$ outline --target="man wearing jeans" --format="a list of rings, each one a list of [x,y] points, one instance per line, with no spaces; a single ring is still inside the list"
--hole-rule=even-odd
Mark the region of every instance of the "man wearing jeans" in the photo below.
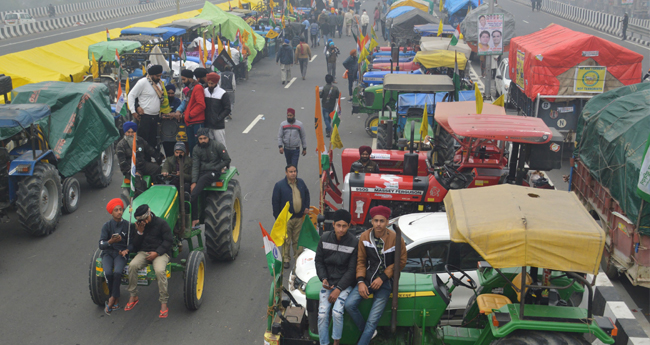
[[[403,269],[406,264],[407,256],[405,244],[402,238],[400,244],[396,244],[396,232],[387,229],[388,221],[391,212],[389,208],[384,206],[374,206],[369,213],[371,218],[372,228],[362,233],[359,239],[356,273],[358,284],[349,295],[345,305],[345,309],[362,333],[357,345],[368,345],[375,333],[377,324],[383,313],[389,297],[392,291],[392,279],[395,267],[394,256],[396,245],[401,245],[400,265],[398,269]],[[358,309],[359,302],[368,298],[370,294],[374,294],[373,303],[366,322]]]
[[[330,137],[332,131],[331,120],[329,115],[334,109],[337,103],[339,96],[339,91],[337,87],[332,84],[334,80],[334,76],[327,74],[325,78],[326,84],[320,92],[321,103],[322,109],[322,114],[326,127],[326,136]]]
[[[278,145],[280,154],[284,154],[287,165],[292,165],[297,167],[300,154],[300,148],[302,144],[302,155],[306,156],[306,134],[302,122],[295,120],[295,110],[292,108],[287,108],[287,119],[281,123],[278,134]]]
[[[330,310],[333,304],[332,312],[333,326],[332,334],[333,344],[338,345],[342,336],[343,326],[343,316],[345,301],[355,282],[355,273],[356,269],[358,240],[348,231],[352,215],[346,210],[340,209],[335,212],[333,217],[334,225],[334,231],[325,232],[320,240],[316,251],[315,262],[317,274],[322,283],[319,298],[318,323],[318,332],[321,345],[329,345],[329,322]]]

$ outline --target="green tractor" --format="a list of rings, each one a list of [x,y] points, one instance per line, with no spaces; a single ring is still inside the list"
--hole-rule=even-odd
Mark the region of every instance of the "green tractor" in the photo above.
[[[353,91],[352,106],[352,114],[359,113],[363,113],[368,114],[364,125],[368,135],[373,138],[377,138],[377,128],[379,124],[379,114],[383,109],[390,112],[395,109],[398,93],[394,91],[390,92],[387,98],[382,97],[383,91],[383,86],[382,84],[366,86],[365,88],[361,85],[356,86]]]
[[[143,204],[147,204],[156,216],[164,218],[173,231],[172,260],[179,257],[183,247],[183,242],[186,241],[189,252],[187,259],[181,259],[179,263],[170,261],[167,267],[168,278],[174,272],[183,272],[184,282],[184,303],[189,310],[196,310],[201,306],[205,277],[205,251],[210,259],[217,261],[233,261],[238,254],[241,242],[242,214],[242,199],[240,183],[234,178],[238,172],[235,167],[230,167],[217,181],[203,190],[198,202],[200,223],[204,225],[205,236],[200,227],[191,228],[191,204],[189,200],[189,193],[181,193],[172,183],[172,175],[165,177],[166,183],[152,185],[145,191],[133,200],[132,210]],[[101,250],[97,248],[90,263],[89,282],[90,294],[94,303],[102,307],[108,299],[108,288],[102,268]],[[148,286],[156,279],[152,265],[149,265],[138,273],[138,284]],[[127,265],[122,280],[122,285],[128,285]],[[181,170],[180,180],[182,185],[184,177]],[[128,210],[125,210],[125,219],[128,219]],[[147,177],[145,181],[151,181],[151,177]]]
[[[478,262],[478,285],[465,271],[450,265],[443,267],[450,277],[446,283],[436,274],[395,273],[392,296],[378,324],[377,334],[370,344],[497,345],[546,344],[587,345],[585,335],[589,334],[606,344],[613,344],[617,329],[610,318],[592,315],[593,289],[584,274],[597,274],[605,240],[604,233],[573,193],[509,185],[450,191],[445,200],[451,241],[459,243],[469,243],[485,261]],[[322,284],[315,276],[306,285],[307,306],[300,306],[281,298],[281,280],[276,280],[271,287],[267,329],[264,340],[271,344],[316,344],[319,338],[317,322],[319,294]],[[474,289],[476,295],[469,300],[460,326],[441,325],[454,290],[458,285]],[[355,344],[360,334],[351,318],[345,314],[341,344]],[[372,305],[372,296],[358,306],[366,318]],[[433,256],[428,262],[422,262],[423,267],[436,267]],[[400,250],[396,245],[395,262],[399,262]],[[399,242],[402,237],[399,227],[394,226]]]

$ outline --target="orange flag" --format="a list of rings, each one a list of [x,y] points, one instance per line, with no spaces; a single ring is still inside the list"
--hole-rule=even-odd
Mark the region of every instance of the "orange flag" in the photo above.
[[[319,176],[322,175],[322,164],[320,164],[320,159],[323,152],[327,153],[327,149],[324,141],[323,124],[322,109],[321,111],[320,96],[319,88],[317,85],[315,88],[315,130],[317,142],[317,155],[319,159]]]

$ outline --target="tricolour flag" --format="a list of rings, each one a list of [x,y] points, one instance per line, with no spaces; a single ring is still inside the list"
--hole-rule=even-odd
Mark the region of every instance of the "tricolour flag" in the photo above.
[[[420,131],[420,140],[422,141],[428,134],[429,125],[428,122],[427,103],[425,97],[425,103],[421,122]]]
[[[476,107],[476,114],[482,114],[483,102],[483,98],[481,93],[476,82],[474,84],[475,89]]]
[[[107,41],[110,41],[111,40],[109,31],[106,27],[106,33]]]
[[[332,126],[336,125],[337,127],[340,123],[340,119],[341,105],[340,103],[341,99],[341,93],[339,93],[338,101],[337,102],[335,106],[335,108],[329,115],[331,119],[331,122]]]
[[[450,44],[452,46],[456,46],[460,38],[461,33],[460,32],[460,25],[458,25],[451,39]]]
[[[92,59],[91,72],[92,74],[94,79],[100,78],[99,77],[99,67],[94,55],[94,53],[92,53]]]
[[[201,67],[205,68],[204,57],[204,53],[202,49],[200,43],[198,47],[199,49],[199,60],[200,67]]]
[[[120,56],[116,47],[115,54],[115,60],[118,66],[120,66],[121,62]]]
[[[133,136],[132,150],[131,169],[130,191],[130,195],[132,198],[135,194],[135,190],[136,168],[136,144],[137,134],[136,132]]]
[[[186,53],[186,51],[183,44],[182,38],[181,36],[180,41],[179,54],[182,61],[185,62],[186,62],[187,58]]]
[[[116,105],[116,113],[121,114],[122,114],[123,106],[124,108],[125,98],[123,92],[122,93],[121,83],[118,82],[117,100]]]
[[[309,216],[306,216],[303,221],[298,241],[298,245],[316,252],[320,238],[317,231],[314,226],[314,225]]]
[[[259,224],[262,232],[265,252],[267,260],[269,271],[274,278],[279,275],[282,269],[282,258],[281,253],[276,244],[271,238],[267,232],[259,222]]]
[[[272,228],[271,233],[271,238],[276,245],[281,246],[284,244],[287,233],[287,224],[292,215],[289,211],[290,203],[287,201],[282,210],[279,214]]]

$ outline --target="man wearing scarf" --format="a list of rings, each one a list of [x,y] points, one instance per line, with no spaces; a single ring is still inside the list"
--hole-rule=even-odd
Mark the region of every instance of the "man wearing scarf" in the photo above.
[[[369,159],[372,152],[371,146],[364,146],[359,147],[360,159],[355,162],[356,163],[360,163],[362,167],[358,173],[380,173],[379,167],[377,163]],[[355,173],[354,163],[350,171],[351,173]]]
[[[116,152],[118,159],[119,167],[125,178],[131,179],[131,164],[133,148],[133,137],[138,129],[138,125],[133,122],[129,121],[123,124],[124,138],[119,141],[116,147]],[[147,142],[138,135],[136,141],[136,176],[149,175],[155,175],[159,174],[161,169],[159,165],[145,159],[146,156],[154,157],[158,161],[162,161],[161,154],[153,149]]]
[[[174,147],[179,129],[179,127],[182,123],[182,115],[177,110],[181,104],[181,100],[175,95],[176,91],[176,86],[172,84],[164,85],[168,96],[169,104],[172,111],[168,114],[162,114],[161,133],[161,139],[166,158],[174,154]]]
[[[225,119],[231,112],[231,104],[229,96],[225,90],[218,86],[220,77],[217,73],[212,72],[206,75],[207,83],[207,88],[204,89],[205,102],[206,106],[205,115],[205,122],[204,126],[209,130],[209,138],[219,142],[226,148],[225,133]]]
[[[136,256],[131,261],[129,267],[129,281],[128,290],[131,296],[124,310],[129,311],[133,309],[139,302],[137,285],[138,281],[138,271],[149,264],[153,264],[153,268],[156,275],[159,291],[159,299],[161,306],[159,318],[167,318],[168,314],[168,310],[167,303],[169,298],[166,269],[167,264],[170,259],[171,248],[173,241],[172,232],[170,227],[164,219],[156,216],[151,210],[148,205],[144,204],[136,209],[134,215],[136,219],[135,230],[132,234],[132,240],[129,246],[129,252],[137,252]]]
[[[138,136],[142,137],[151,147],[158,147],[157,139],[158,125],[160,118],[160,113],[167,113],[171,112],[167,95],[164,84],[161,80],[163,69],[161,65],[153,65],[148,68],[146,77],[139,80],[129,93],[128,98],[129,109],[140,123]],[[136,98],[138,106],[136,109]]]

